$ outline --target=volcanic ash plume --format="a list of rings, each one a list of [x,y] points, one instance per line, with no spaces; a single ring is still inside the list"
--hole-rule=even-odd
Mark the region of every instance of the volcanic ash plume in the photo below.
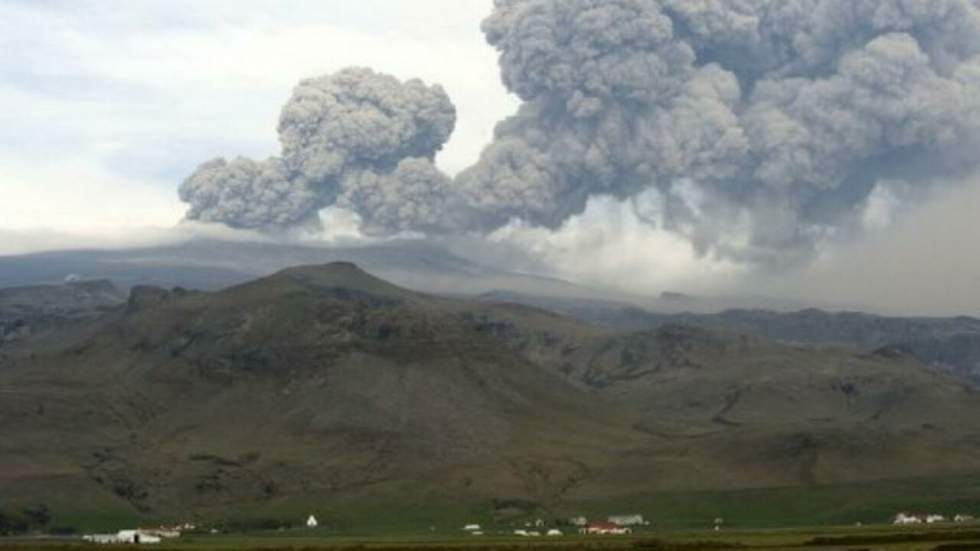
[[[503,83],[524,101],[517,114],[499,123],[493,140],[476,164],[451,181],[431,161],[453,130],[456,111],[442,90],[357,69],[302,83],[284,110],[280,127],[282,158],[259,163],[242,160],[206,163],[182,185],[181,197],[192,205],[188,217],[250,228],[287,227],[315,217],[316,210],[336,203],[360,214],[366,234],[385,235],[408,230],[430,233],[466,230],[486,234],[514,220],[556,229],[599,196],[629,202],[647,224],[688,238],[699,252],[736,261],[785,264],[808,258],[821,243],[860,230],[866,220],[887,220],[896,201],[881,201],[882,196],[907,197],[980,168],[980,0],[498,0],[483,26],[488,42],[499,51]]]
[[[283,229],[315,220],[318,211],[335,203],[340,195],[345,205],[365,214],[371,227],[384,234],[403,230],[404,219],[377,211],[378,202],[401,199],[416,200],[414,193],[423,189],[430,194],[448,183],[431,162],[453,131],[456,115],[454,106],[440,86],[429,87],[417,80],[405,82],[365,69],[346,69],[334,75],[301,81],[281,113],[279,128],[282,156],[262,162],[239,159],[229,162],[219,158],[201,165],[180,187],[180,199],[190,204],[188,219],[222,223],[235,228]],[[428,216],[420,210],[404,208],[406,219]],[[424,228],[437,226],[419,221]]]
[[[652,224],[686,235],[703,252],[743,260],[786,263],[807,255],[820,241],[855,226],[878,182],[904,178],[922,187],[976,168],[980,110],[980,2],[974,0],[496,0],[494,13],[483,24],[489,42],[499,50],[504,84],[525,101],[518,114],[497,126],[496,138],[476,165],[459,176],[458,186],[491,227],[516,217],[553,228],[583,209],[589,198],[602,194],[637,201],[638,212]]]

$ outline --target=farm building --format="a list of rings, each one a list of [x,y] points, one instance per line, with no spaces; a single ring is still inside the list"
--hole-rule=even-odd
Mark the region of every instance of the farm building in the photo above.
[[[632,533],[632,529],[628,527],[619,525],[609,522],[593,522],[580,529],[580,534],[589,535],[627,535]]]
[[[101,544],[158,544],[162,541],[160,537],[146,533],[140,530],[122,530],[115,534],[100,534],[83,536],[83,540],[94,543]]]
[[[616,515],[608,517],[608,522],[619,526],[641,526],[645,524],[643,516],[639,514],[632,514],[630,515]]]
[[[893,525],[912,525],[923,524],[923,519],[919,516],[902,512],[897,514],[893,521]]]

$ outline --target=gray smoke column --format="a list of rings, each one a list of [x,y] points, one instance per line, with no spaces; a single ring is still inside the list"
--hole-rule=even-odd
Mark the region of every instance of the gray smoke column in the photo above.
[[[451,181],[433,165],[433,158],[452,133],[456,112],[443,89],[355,68],[300,83],[279,122],[282,158],[207,162],[180,187],[181,198],[192,205],[187,217],[247,228],[283,228],[309,222],[321,208],[336,204],[360,214],[364,233],[383,236],[408,231],[436,234],[464,231],[488,233],[515,220],[556,229],[598,196],[627,201],[647,224],[688,238],[699,253],[742,262],[788,265],[811,256],[824,242],[849,236],[867,221],[890,219],[882,210],[980,167],[980,0],[498,0],[482,27],[489,43],[499,51],[503,84],[524,101],[516,114],[500,123],[478,162]]]
[[[456,118],[455,108],[440,86],[428,86],[417,80],[403,81],[365,69],[353,68],[328,76],[301,81],[282,111],[279,128],[282,156],[259,162],[241,158],[228,162],[220,158],[203,164],[180,185],[180,199],[190,204],[188,219],[222,223],[235,228],[273,229],[294,227],[315,220],[319,210],[335,204],[340,196],[344,205],[365,215],[365,227],[376,233],[394,233],[416,225],[429,229],[440,227],[426,205],[410,208],[403,204],[444,193],[450,181],[434,167],[432,160],[452,133]],[[387,199],[403,203],[400,211],[391,213],[391,205],[378,207]]]
[[[318,202],[316,193],[306,180],[292,177],[280,158],[273,158],[260,162],[240,157],[229,162],[220,158],[202,164],[180,187],[180,198],[192,205],[186,215],[188,219],[223,223],[235,228],[263,228],[274,227],[283,228],[301,224],[316,215]]]
[[[635,201],[637,212],[657,226],[688,236],[701,252],[750,262],[789,263],[808,256],[821,241],[853,230],[879,183],[901,179],[921,187],[977,169],[980,107],[980,0],[496,0],[494,12],[483,23],[488,42],[499,50],[504,84],[525,102],[516,115],[498,125],[495,139],[475,166],[458,176],[457,189],[480,212],[479,223],[490,229],[515,218],[554,228],[584,209],[589,198],[602,195]]]

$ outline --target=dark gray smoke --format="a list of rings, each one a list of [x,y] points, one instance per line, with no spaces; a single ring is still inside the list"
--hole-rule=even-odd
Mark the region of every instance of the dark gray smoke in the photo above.
[[[416,224],[426,228],[424,214],[407,208],[391,214],[374,211],[395,208],[383,202],[403,199],[414,202],[413,192],[424,191],[431,194],[448,183],[431,162],[451,134],[456,120],[455,108],[441,87],[429,87],[416,79],[405,82],[365,69],[346,69],[336,74],[302,81],[282,111],[279,126],[282,157],[259,162],[239,158],[229,163],[220,158],[203,164],[180,187],[180,198],[191,205],[187,218],[222,223],[235,228],[288,228],[316,219],[318,211],[334,204],[340,196],[347,207],[364,214],[369,226],[381,233],[394,233]],[[409,179],[400,183],[402,174]]]
[[[379,173],[369,170],[350,172],[342,181],[342,192],[336,205],[358,213],[362,219],[361,231],[368,235],[382,236],[403,232],[443,233],[462,224],[458,211],[449,206],[454,203],[458,204],[450,178],[443,173],[427,158],[410,157],[402,160],[391,172]]]
[[[976,168],[980,109],[980,2],[968,0],[495,0],[495,11],[483,24],[489,42],[499,50],[504,84],[525,101],[518,114],[497,126],[496,138],[476,165],[459,176],[458,186],[480,207],[487,225],[499,225],[516,216],[551,228],[583,210],[589,198],[602,194],[635,201],[638,212],[652,223],[688,236],[701,251],[744,260],[788,262],[856,223],[879,180],[910,179],[918,186]]]
[[[430,161],[452,131],[455,112],[441,90],[357,70],[303,83],[284,111],[282,124],[283,160],[254,165],[239,160],[225,166],[209,163],[182,185],[181,196],[193,206],[188,216],[245,227],[288,226],[335,202],[360,214],[366,233],[491,231],[517,219],[554,229],[584,209],[591,197],[608,196],[631,201],[638,215],[651,224],[688,237],[701,253],[748,262],[785,263],[808,257],[820,243],[858,230],[875,198],[894,188],[923,188],[977,170],[980,160],[980,0],[499,0],[482,27],[490,44],[499,50],[503,82],[524,101],[516,115],[502,122],[478,162],[451,182]]]
[[[320,203],[317,192],[305,178],[293,176],[280,158],[271,158],[261,163],[241,157],[229,162],[220,158],[204,163],[184,182],[179,191],[182,200],[191,204],[187,219],[223,223],[236,228],[282,228],[299,225],[315,217]]]

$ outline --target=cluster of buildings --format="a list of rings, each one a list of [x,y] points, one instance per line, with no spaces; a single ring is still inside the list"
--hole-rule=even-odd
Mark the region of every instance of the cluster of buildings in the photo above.
[[[570,519],[571,523],[579,527],[579,534],[586,535],[627,535],[633,533],[633,527],[644,526],[648,526],[650,523],[644,519],[642,515],[638,514],[631,514],[629,515],[619,515],[609,516],[606,521],[589,521],[584,517],[577,517]]]
[[[902,512],[897,514],[893,521],[893,525],[911,525],[934,524],[953,522],[958,523],[965,523],[975,521],[974,516],[963,514],[959,514],[950,519],[943,515],[939,514],[913,514]]]
[[[513,532],[514,535],[525,537],[538,537],[542,536],[542,532],[535,530],[530,530],[518,529]],[[552,537],[559,536],[563,536],[564,534],[560,529],[552,528],[543,533],[546,536]]]
[[[650,525],[641,514],[611,516],[605,521],[590,521],[584,516],[575,517],[568,519],[567,523],[557,523],[562,525],[566,524],[571,526],[578,534],[606,536],[613,535],[627,535],[633,533],[633,527]],[[512,535],[523,537],[557,537],[564,536],[565,532],[558,527],[546,528],[546,523],[541,519],[525,522],[524,528],[514,529]],[[482,527],[478,524],[467,524],[461,529],[470,534],[476,536],[485,535]]]
[[[579,529],[579,533],[583,535],[628,535],[632,533],[632,529],[633,528],[606,521],[608,522],[591,522]]]
[[[162,526],[155,528],[142,528],[121,530],[114,534],[97,534],[83,535],[82,540],[98,544],[159,544],[165,539],[179,538],[184,531],[190,531],[196,528],[192,523],[173,526]]]
[[[196,530],[196,525],[188,524],[121,530],[114,534],[93,534],[83,536],[83,540],[98,544],[158,544],[167,539],[179,538],[183,532]],[[572,527],[579,535],[600,536],[616,536],[632,534],[634,527],[647,526],[651,524],[638,514],[609,516],[605,521],[590,521],[584,515],[553,523],[567,528]],[[903,511],[893,518],[893,525],[919,525],[949,523],[968,523],[976,521],[975,517],[967,514],[958,514],[951,518],[938,514],[912,514]],[[512,535],[523,537],[561,537],[567,533],[558,527],[548,528],[542,518],[524,523],[525,528],[513,530]],[[482,536],[486,534],[480,524],[466,524],[461,530],[473,536]],[[304,524],[309,528],[317,528],[320,524],[314,515],[309,515]],[[714,520],[714,530],[719,530],[724,520],[720,518]]]

